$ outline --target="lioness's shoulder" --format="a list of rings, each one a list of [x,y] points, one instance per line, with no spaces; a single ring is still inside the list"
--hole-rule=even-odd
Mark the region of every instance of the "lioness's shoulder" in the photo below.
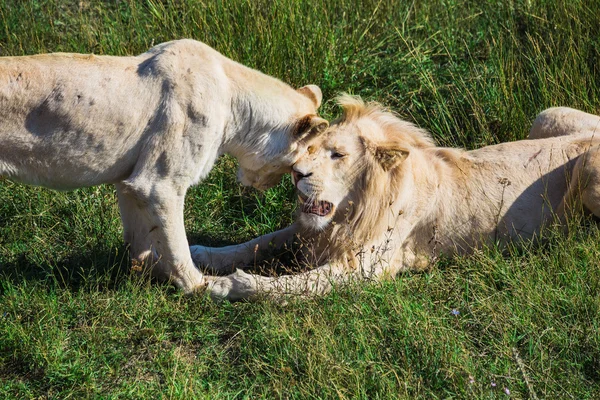
[[[181,79],[188,80],[185,74],[181,74],[182,71],[187,71],[189,76],[192,70],[197,74],[211,75],[220,69],[225,62],[226,58],[206,44],[192,39],[180,39],[159,44],[151,48],[146,52],[139,55],[138,59],[143,60],[140,64],[140,70],[141,74],[159,74],[163,76],[169,76],[174,79],[180,80]]]

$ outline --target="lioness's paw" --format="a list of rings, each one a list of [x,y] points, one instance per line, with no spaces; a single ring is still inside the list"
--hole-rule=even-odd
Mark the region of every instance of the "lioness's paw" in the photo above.
[[[209,282],[206,278],[207,277],[203,277],[201,281],[187,284],[181,287],[185,295],[200,295],[206,292]]]

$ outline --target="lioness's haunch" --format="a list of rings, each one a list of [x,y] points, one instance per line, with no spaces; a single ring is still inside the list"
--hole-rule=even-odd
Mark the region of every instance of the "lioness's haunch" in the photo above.
[[[228,152],[239,159],[239,178],[242,183],[263,189],[275,184],[305,150],[305,140],[323,130],[329,123],[315,115],[322,99],[319,88],[311,85],[295,90],[282,82],[230,60],[203,43],[191,40],[179,40],[158,45],[136,57],[117,57],[59,53],[33,56],[0,58],[0,175],[25,183],[59,189],[70,189],[106,183],[116,184],[124,231],[134,262],[152,265],[155,274],[169,280],[188,293],[205,285],[205,280],[191,259],[183,224],[184,196],[189,186],[202,180],[209,172],[219,155]]]
[[[565,136],[500,144],[471,151],[436,147],[428,133],[398,118],[375,104],[365,104],[357,98],[345,96],[340,99],[345,114],[322,135],[311,142],[307,152],[293,166],[293,178],[300,197],[300,214],[295,224],[288,228],[256,239],[245,244],[218,249],[192,247],[193,259],[221,271],[231,270],[255,262],[255,251],[280,246],[296,232],[311,244],[303,249],[305,257],[315,269],[295,275],[268,277],[247,274],[240,270],[228,276],[210,278],[209,291],[214,298],[242,299],[262,295],[279,296],[287,294],[320,294],[329,291],[334,283],[392,277],[400,271],[427,268],[439,255],[465,254],[484,244],[499,244],[537,237],[542,228],[554,219],[562,220],[576,207],[581,206],[600,217],[600,129],[596,117],[578,111],[571,136],[561,108],[545,112],[544,123],[555,126],[551,119],[560,119],[563,130],[556,129],[555,135]]]

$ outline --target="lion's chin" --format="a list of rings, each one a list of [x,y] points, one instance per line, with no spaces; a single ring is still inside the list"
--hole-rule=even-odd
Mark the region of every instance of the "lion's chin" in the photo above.
[[[316,214],[302,212],[299,216],[298,221],[304,229],[317,232],[324,231],[330,224],[333,219],[328,216],[320,216]]]

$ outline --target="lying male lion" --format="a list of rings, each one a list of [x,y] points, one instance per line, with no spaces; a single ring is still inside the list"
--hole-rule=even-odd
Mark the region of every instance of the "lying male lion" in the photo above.
[[[589,129],[576,129],[576,135],[534,140],[526,140],[485,147],[474,151],[436,147],[428,133],[384,111],[377,104],[365,104],[357,98],[345,96],[339,100],[344,109],[344,116],[324,134],[314,140],[308,150],[293,166],[293,180],[299,192],[301,212],[297,222],[284,230],[260,237],[245,244],[217,249],[198,246],[192,247],[193,259],[223,272],[253,262],[257,252],[272,246],[280,246],[296,232],[311,242],[304,254],[317,268],[303,274],[274,277],[252,275],[239,271],[225,277],[211,277],[208,289],[213,298],[242,299],[264,294],[279,296],[286,294],[320,294],[329,291],[334,283],[360,279],[384,279],[404,270],[425,268],[441,254],[465,254],[484,244],[504,244],[508,241],[527,239],[538,235],[543,226],[555,218],[562,219],[578,204],[600,217],[600,136],[600,125],[594,125],[594,116],[580,112],[573,121],[589,118]],[[559,122],[563,108],[546,114],[545,123],[554,118]],[[556,130],[557,135],[567,133]]]
[[[57,54],[0,58],[0,175],[26,183],[58,189],[70,189],[106,183],[116,183],[126,242],[130,243],[131,258],[136,262],[156,263],[153,272],[170,280],[187,293],[206,284],[203,276],[193,264],[187,243],[183,221],[184,196],[189,187],[206,177],[220,154],[228,153],[238,158],[240,164],[239,177],[242,183],[263,189],[275,184],[305,149],[304,140],[327,127],[328,123],[315,115],[322,96],[318,87],[311,85],[295,90],[278,80],[234,62],[202,43],[191,40],[179,40],[158,45],[136,57],[118,57],[72,54]]]

